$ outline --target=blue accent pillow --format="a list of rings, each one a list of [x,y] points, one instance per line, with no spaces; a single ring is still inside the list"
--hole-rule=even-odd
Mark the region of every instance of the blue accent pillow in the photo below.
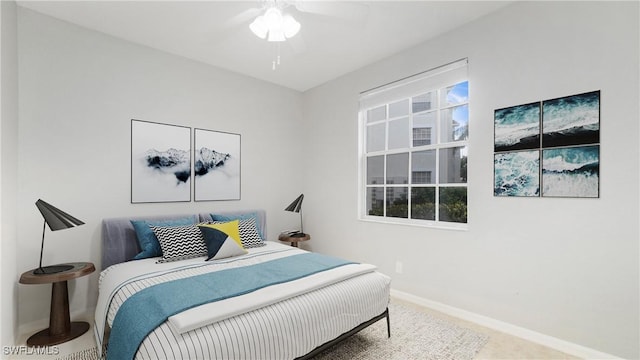
[[[236,215],[232,215],[210,214],[213,221],[226,222],[237,220],[255,219],[256,228],[261,239],[265,239],[263,232],[260,225],[259,225],[257,213],[253,212],[253,213],[240,214]]]
[[[197,219],[196,216],[167,220],[150,221],[144,220],[131,220],[131,221],[136,233],[139,246],[142,251],[132,258],[135,260],[162,256],[162,251],[158,240],[151,227],[152,226],[179,226],[192,225],[197,223]]]

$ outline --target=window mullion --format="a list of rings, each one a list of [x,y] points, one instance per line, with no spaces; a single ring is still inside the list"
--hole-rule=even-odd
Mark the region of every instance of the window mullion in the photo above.
[[[434,207],[435,217],[435,221],[438,222],[440,221],[440,208],[439,204],[440,182],[440,168],[441,136],[440,138],[441,130],[441,117],[440,100],[441,96],[439,88],[436,92],[436,112],[435,129],[436,133],[435,136],[436,142],[435,165],[435,177],[434,181],[435,189],[435,202]]]
[[[388,155],[385,154],[383,158],[383,188],[382,186],[383,192],[383,217],[387,218],[387,159]]]
[[[407,218],[410,219],[412,218],[411,213],[412,195],[411,197],[412,191],[413,182],[412,175],[412,164],[413,158],[411,150],[411,142],[410,145],[408,153],[408,168],[407,195]]]
[[[411,186],[409,189],[409,193],[408,195],[409,199],[408,204],[409,208],[408,211],[408,215],[409,219],[413,219],[412,205],[413,201],[412,197],[413,197],[414,188],[415,184],[413,182],[413,152],[416,151],[414,141],[414,129],[416,125],[415,122],[415,114],[413,111],[411,98],[410,100],[410,107],[409,111],[410,117],[410,135],[409,133],[410,139],[410,169],[409,167],[410,175],[410,182]]]
[[[385,139],[384,150],[385,152],[383,164],[383,175],[384,173],[383,182],[383,215],[386,219],[387,215],[387,211],[388,203],[387,205],[388,198],[387,194],[388,190],[388,184],[387,171],[388,163],[387,165],[389,150],[389,119],[388,104],[385,104],[385,112],[386,116],[384,121],[385,125]]]

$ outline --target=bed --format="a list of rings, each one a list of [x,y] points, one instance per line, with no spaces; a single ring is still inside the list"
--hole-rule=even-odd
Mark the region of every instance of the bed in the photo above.
[[[263,241],[266,233],[266,213],[260,209],[248,211],[167,216],[104,219],[102,226],[103,249],[98,302],[95,315],[94,332],[99,352],[112,359],[307,359],[371,324],[386,317],[389,331],[389,315],[388,310],[390,279],[368,264],[360,264],[309,252],[273,241]],[[141,224],[152,229],[163,246],[169,241],[162,231],[169,231],[171,235],[189,237],[174,229],[192,229],[192,225],[173,225],[190,218],[195,225],[214,221],[212,225],[199,225],[210,253],[200,256],[180,256],[164,261],[172,250],[165,251],[160,257],[152,256],[131,260],[147,250],[147,245],[139,242]],[[219,249],[217,255],[208,261],[211,251],[209,232],[218,237],[221,231],[211,231],[207,226],[225,230]],[[232,225],[240,229],[235,243],[226,230]]]

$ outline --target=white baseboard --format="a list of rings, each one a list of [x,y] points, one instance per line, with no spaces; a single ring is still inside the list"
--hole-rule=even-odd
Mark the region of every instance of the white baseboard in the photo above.
[[[573,343],[534,331],[511,324],[441,303],[423,298],[397,290],[391,289],[391,296],[396,298],[435,310],[445,314],[478,324],[479,325],[527,340],[583,359],[620,359],[619,357]]]

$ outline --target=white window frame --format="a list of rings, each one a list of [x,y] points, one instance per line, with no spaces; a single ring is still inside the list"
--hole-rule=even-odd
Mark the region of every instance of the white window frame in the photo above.
[[[386,123],[385,150],[367,153],[366,135],[367,123],[366,115],[368,110],[433,91],[437,91],[437,102],[440,102],[440,94],[438,90],[461,82],[468,81],[467,67],[468,59],[462,59],[452,63],[379,87],[362,92],[360,97],[359,124],[359,139],[358,150],[359,154],[358,175],[358,216],[359,220],[383,223],[398,224],[466,230],[469,222],[469,210],[468,178],[466,183],[446,183],[440,184],[439,178],[440,164],[440,156],[436,156],[435,163],[436,172],[432,174],[435,180],[433,184],[429,184],[425,187],[434,188],[436,193],[435,211],[439,212],[439,192],[442,187],[465,187],[467,191],[467,223],[441,221],[437,215],[436,220],[410,219],[411,205],[411,195],[407,199],[409,216],[405,218],[386,216],[386,206],[384,206],[385,216],[367,215],[367,189],[374,186],[367,185],[367,155],[388,155],[396,153],[409,153],[409,178],[407,184],[386,184],[382,187],[385,198],[384,202],[386,205],[386,194],[390,188],[397,187],[418,188],[419,184],[412,184],[411,173],[411,153],[424,150],[433,150],[440,149],[464,147],[468,150],[468,139],[460,141],[448,142],[440,142],[441,132],[439,128],[435,129],[436,140],[431,144],[413,147],[413,130],[409,131],[409,147],[391,150],[387,148],[388,138],[388,127],[390,122],[388,114],[386,120],[382,121]],[[435,123],[441,125],[440,114],[449,107],[438,106],[435,111],[437,115]],[[383,176],[386,180],[386,166],[383,166],[384,172]],[[410,119],[410,130],[413,125]],[[413,111],[409,116],[413,119]],[[453,107],[461,105],[456,103]],[[471,123],[471,115],[468,122]]]

